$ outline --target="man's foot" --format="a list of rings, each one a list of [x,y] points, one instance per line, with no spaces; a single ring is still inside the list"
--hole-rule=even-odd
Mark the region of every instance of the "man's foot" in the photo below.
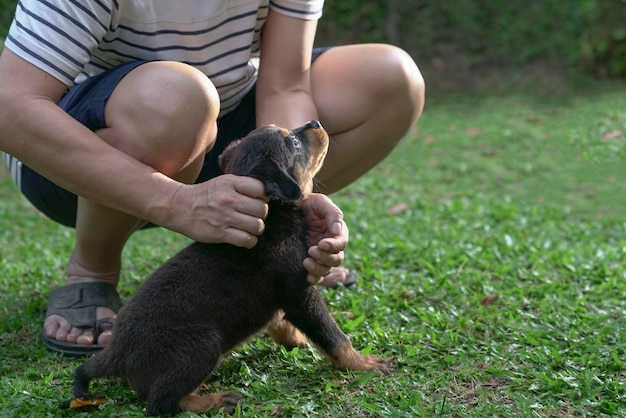
[[[353,286],[356,283],[357,277],[356,273],[352,272],[348,269],[344,267],[333,267],[330,273],[321,280],[318,285],[331,288],[336,288],[340,286],[349,287]]]
[[[66,285],[50,293],[48,300],[48,310],[41,338],[48,349],[70,356],[80,356],[92,354],[111,342],[112,330],[112,322],[121,306],[120,300],[114,286],[106,281],[101,281],[81,278],[67,281]]]
[[[47,337],[56,340],[75,344],[90,345],[95,344],[108,345],[112,336],[111,329],[112,328],[109,324],[103,323],[100,326],[100,331],[96,342],[92,328],[87,328],[73,327],[71,323],[62,316],[54,314],[46,317],[44,324],[44,332]],[[95,319],[96,321],[108,318],[115,318],[116,312],[105,307],[97,307]]]

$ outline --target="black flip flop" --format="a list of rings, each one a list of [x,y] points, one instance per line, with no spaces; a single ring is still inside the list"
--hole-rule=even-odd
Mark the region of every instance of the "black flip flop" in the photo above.
[[[342,283],[345,288],[349,288],[353,287],[356,283],[358,278],[357,274],[351,271],[352,272],[349,272],[345,279],[343,283]]]
[[[337,282],[335,285],[331,286],[327,286],[321,285],[324,287],[335,289],[342,287],[344,287],[348,289],[352,288],[356,283],[358,278],[357,274],[351,271],[349,271],[349,272],[346,276],[345,280],[342,282]]]
[[[48,298],[48,308],[46,317],[55,314],[63,317],[74,327],[93,328],[94,336],[96,342],[100,332],[102,324],[113,324],[114,318],[96,319],[96,307],[106,307],[116,312],[120,309],[121,305],[118,293],[113,286],[107,283],[99,282],[81,282],[64,286],[51,292]],[[56,340],[47,336],[42,329],[41,340],[48,350],[59,353],[68,357],[82,357],[91,356],[105,347],[99,344],[87,345],[70,343]]]

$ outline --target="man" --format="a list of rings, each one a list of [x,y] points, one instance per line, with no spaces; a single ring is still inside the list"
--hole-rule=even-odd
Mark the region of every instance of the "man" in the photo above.
[[[171,229],[201,242],[223,242],[251,249],[263,231],[267,207],[262,185],[254,179],[220,174],[216,158],[228,142],[243,136],[255,127],[271,123],[291,128],[313,119],[320,120],[333,139],[323,169],[315,180],[317,193],[331,193],[351,183],[384,158],[415,122],[423,110],[424,84],[416,64],[403,50],[385,44],[355,45],[312,50],[317,21],[322,13],[323,0],[227,0],[207,2],[198,0],[133,0],[43,1],[21,0],[0,60],[0,145],[18,187],[35,206],[52,219],[76,229],[76,243],[68,264],[66,285],[51,293],[42,339],[50,349],[70,355],[86,354],[107,344],[111,336],[109,321],[120,306],[116,291],[122,250],[130,235],[148,223]],[[303,206],[309,215],[310,257],[303,262],[313,281],[323,277],[322,284],[331,286],[344,281],[348,272],[340,266],[349,235],[340,210],[325,195],[314,193],[312,184]]]

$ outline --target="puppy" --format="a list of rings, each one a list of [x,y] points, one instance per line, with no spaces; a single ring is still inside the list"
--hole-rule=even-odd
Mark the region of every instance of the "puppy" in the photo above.
[[[175,414],[184,411],[223,410],[231,415],[242,398],[238,394],[223,392],[200,396],[192,394],[211,373],[222,356],[245,339],[269,325],[270,336],[281,343],[291,346],[306,343],[300,330],[322,350],[336,368],[363,371],[375,370],[385,374],[391,372],[391,363],[356,351],[330,315],[315,287],[308,284],[302,262],[307,256],[306,225],[302,212],[295,203],[301,196],[301,187],[310,181],[321,167],[328,148],[328,135],[316,120],[292,131],[274,126],[260,128],[227,148],[220,157],[220,165],[224,172],[257,178],[264,183],[266,195],[270,198],[265,231],[254,248],[246,249],[224,244],[194,243],[181,251],[149,276],[117,316],[111,344],[76,369],[74,385],[74,405],[89,405],[89,384],[92,379],[100,377],[121,377],[142,397],[147,399],[146,414],[151,415]]]

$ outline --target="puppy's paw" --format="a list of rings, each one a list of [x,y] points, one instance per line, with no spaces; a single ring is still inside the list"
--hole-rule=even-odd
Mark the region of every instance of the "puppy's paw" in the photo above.
[[[243,403],[243,397],[235,393],[231,392],[221,392],[216,395],[216,404],[214,408],[217,411],[223,411],[223,413],[230,415],[234,414],[238,405]]]
[[[335,348],[330,354],[330,358],[335,367],[339,369],[359,371],[376,371],[382,374],[390,374],[393,372],[396,359],[381,359],[373,355],[364,355],[355,350],[350,344],[344,344]]]
[[[381,359],[371,355],[366,357],[368,358],[368,362],[371,366],[370,370],[374,370],[379,372],[382,374],[387,375],[391,374],[395,370],[395,366],[397,362],[397,356],[390,359]]]
[[[221,410],[225,413],[230,415],[235,412],[238,404],[242,403],[244,397],[232,392],[220,392],[203,395],[202,396],[191,394],[180,400],[180,407],[182,411],[188,411],[200,413],[210,410],[216,411],[216,412]]]
[[[382,359],[372,355],[363,355],[357,352],[350,360],[350,367],[345,368],[349,370],[364,371],[375,371],[385,375],[391,374],[394,370],[395,366],[395,358],[391,359]]]

